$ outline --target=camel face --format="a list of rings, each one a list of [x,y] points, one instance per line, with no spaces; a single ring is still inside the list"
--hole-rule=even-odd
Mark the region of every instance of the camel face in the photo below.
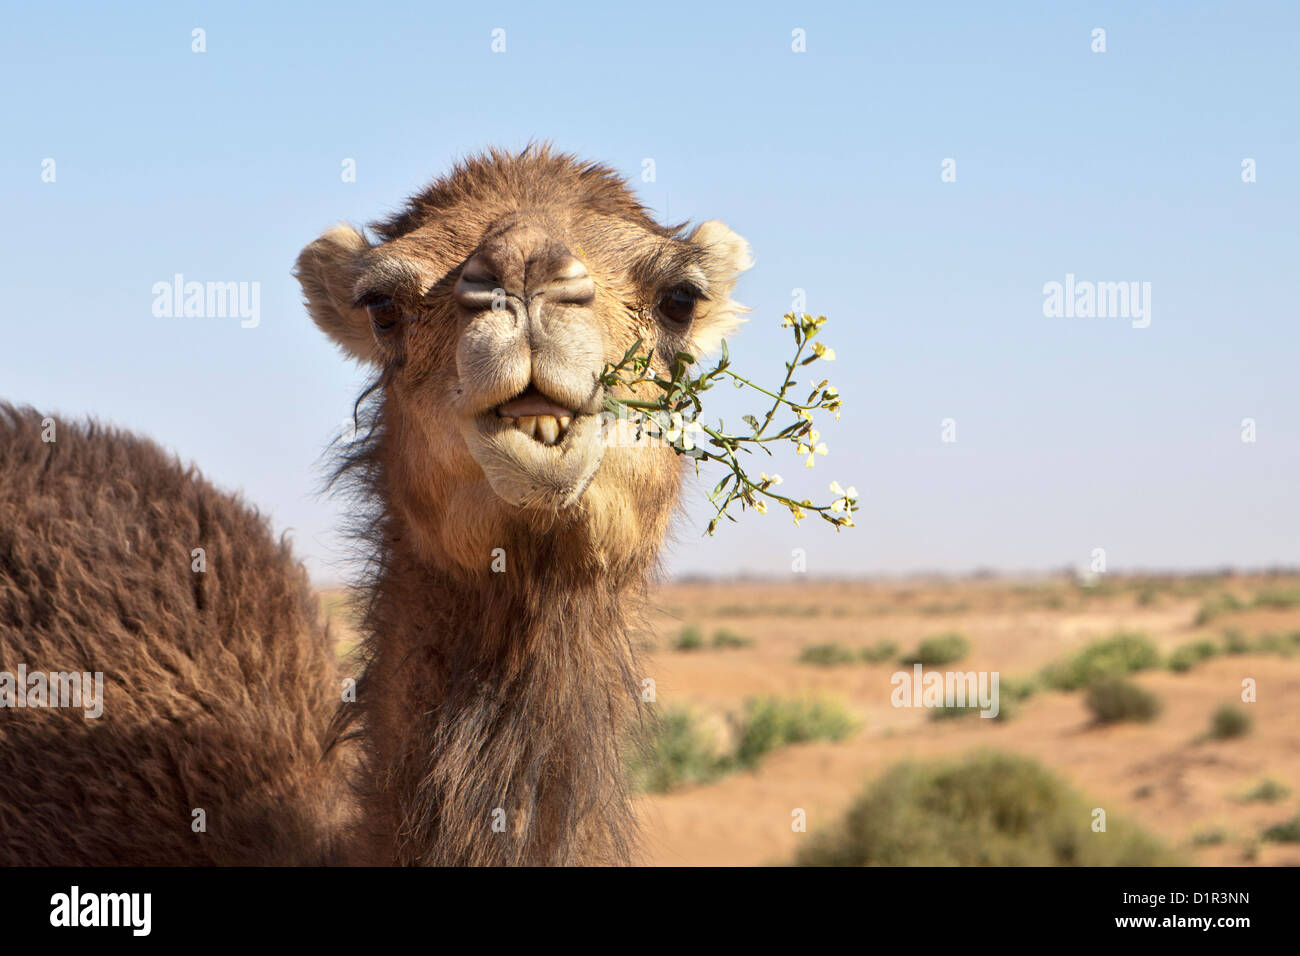
[[[543,216],[529,216],[503,224],[484,240],[462,269],[454,287],[460,333],[456,343],[455,416],[468,451],[481,468],[492,490],[508,505],[562,510],[574,504],[594,479],[605,451],[598,414],[604,397],[598,381],[608,353],[620,337],[607,327],[597,303],[597,282],[590,267],[563,242],[564,228],[550,225]],[[619,316],[625,326],[632,316]]]
[[[639,338],[661,369],[677,351],[708,352],[738,323],[739,308],[728,298],[737,275],[750,264],[748,244],[724,225],[708,221],[688,235],[655,222],[613,172],[540,147],[515,155],[493,153],[469,161],[410,201],[402,213],[374,227],[375,244],[348,226],[332,228],[302,252],[297,269],[314,321],[348,353],[376,367],[382,392],[386,476],[394,504],[435,552],[454,553],[483,537],[499,539],[504,526],[524,522],[535,532],[581,525],[607,543],[659,540],[676,492],[681,469],[671,448],[608,446],[599,416],[606,399],[598,380],[606,363],[617,362]]]

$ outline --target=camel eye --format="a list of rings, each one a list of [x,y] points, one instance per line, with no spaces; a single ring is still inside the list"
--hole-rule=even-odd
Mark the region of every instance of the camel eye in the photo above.
[[[697,291],[689,286],[680,285],[672,288],[663,293],[657,303],[657,309],[662,316],[673,323],[684,325],[690,322],[693,317],[697,303],[701,297]]]
[[[358,304],[366,308],[373,327],[378,331],[385,332],[391,330],[397,323],[400,317],[399,313],[391,296],[379,293],[373,293],[362,297]]]

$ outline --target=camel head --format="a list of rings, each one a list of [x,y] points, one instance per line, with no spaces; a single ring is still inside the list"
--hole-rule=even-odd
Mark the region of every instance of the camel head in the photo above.
[[[480,568],[491,548],[520,536],[575,535],[607,559],[660,543],[676,498],[682,467],[672,449],[660,446],[619,447],[606,440],[600,372],[641,338],[656,367],[664,367],[679,350],[703,356],[738,324],[740,308],[729,299],[737,275],[751,264],[747,243],[719,221],[704,222],[692,231],[657,224],[613,171],[539,146],[517,155],[492,152],[468,160],[408,202],[401,212],[372,227],[373,241],[350,226],[334,226],[302,251],[296,268],[314,322],[350,356],[375,368],[382,425],[379,450],[386,504],[426,558]]]

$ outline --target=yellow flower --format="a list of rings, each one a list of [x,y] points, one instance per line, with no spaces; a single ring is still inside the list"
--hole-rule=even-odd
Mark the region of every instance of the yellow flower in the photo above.
[[[791,510],[794,523],[798,526],[800,522],[805,516],[805,512],[800,508],[796,507],[792,507]]]
[[[767,514],[767,507],[766,502],[759,500],[754,503],[755,510],[762,514]]]
[[[801,455],[805,455],[810,454],[810,450],[808,446],[802,442],[797,445],[796,454]]]
[[[818,357],[825,361],[831,361],[835,360],[835,354],[834,350],[826,346],[820,342],[813,343],[813,351]]]
[[[833,493],[841,496],[845,495],[844,489],[839,485],[838,481],[832,481],[829,486],[829,490]]]

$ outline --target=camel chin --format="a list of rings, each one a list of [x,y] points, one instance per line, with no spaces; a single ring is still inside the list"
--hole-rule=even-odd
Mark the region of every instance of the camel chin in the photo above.
[[[509,505],[523,509],[566,510],[577,502],[595,479],[604,455],[604,444],[599,417],[594,414],[573,413],[562,427],[558,417],[546,416],[502,417],[494,411],[466,420],[462,425],[462,434],[471,455],[481,468],[494,493]]]

